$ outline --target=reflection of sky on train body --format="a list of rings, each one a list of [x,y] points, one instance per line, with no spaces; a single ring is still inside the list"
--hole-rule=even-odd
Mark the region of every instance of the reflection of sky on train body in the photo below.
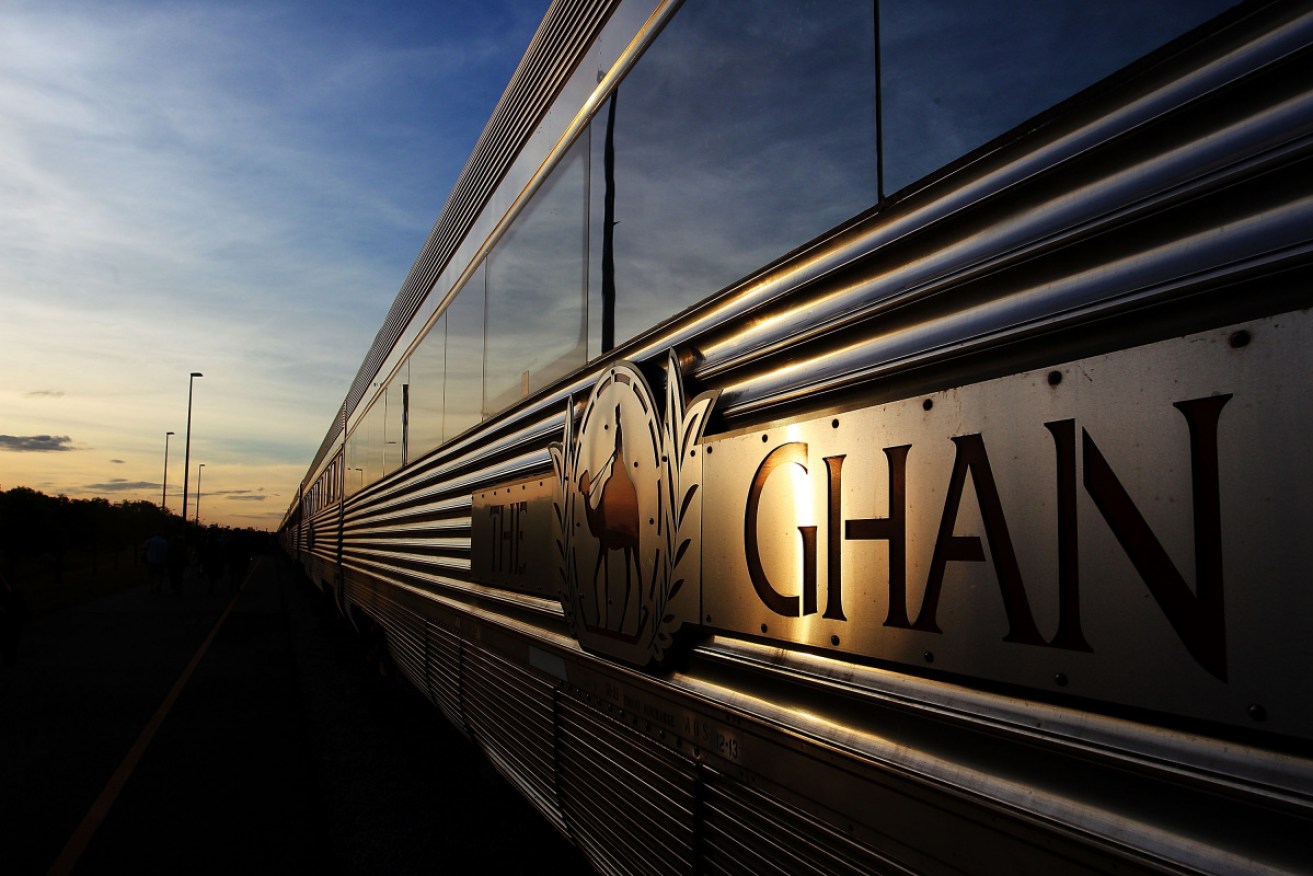
[[[447,441],[480,422],[482,416],[484,359],[485,267],[481,265],[446,310],[446,341],[443,428],[443,438]]]
[[[873,41],[870,3],[778,4],[727,2],[684,6],[620,87],[615,118],[615,226],[616,340],[619,344],[869,206],[875,199]],[[603,106],[592,122],[590,292],[595,310],[600,295],[607,107]],[[591,320],[592,350],[598,349],[598,319]],[[747,9],[755,22],[744,26]]]
[[[882,108],[886,193],[893,193],[1119,69],[1171,39],[1234,5],[1230,0],[1105,0],[1095,3],[1055,3],[1050,0],[1017,0],[1007,3],[956,0],[928,3],[918,0],[881,0]]]
[[[585,272],[586,235],[585,158],[582,145],[576,145],[493,249],[487,260],[487,337],[485,410],[496,412],[585,364],[586,317]]]

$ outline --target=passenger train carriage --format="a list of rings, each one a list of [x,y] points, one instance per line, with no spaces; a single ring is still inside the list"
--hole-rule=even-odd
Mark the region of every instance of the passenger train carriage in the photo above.
[[[811,2],[559,0],[552,4],[331,423],[281,528],[285,547],[361,629],[382,637],[395,664],[602,873],[1308,872],[1313,869],[1313,537],[1313,402],[1313,5],[1295,2]]]

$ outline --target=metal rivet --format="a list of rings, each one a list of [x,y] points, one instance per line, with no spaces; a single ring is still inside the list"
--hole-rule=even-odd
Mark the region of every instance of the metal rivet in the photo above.
[[[836,419],[833,419],[831,424],[833,429],[834,427],[836,430],[839,426],[839,421],[836,417]]]
[[[709,456],[713,451],[713,447],[710,446],[706,448],[706,452]]]
[[[840,643],[840,637],[837,635],[832,635],[830,639],[832,645],[837,647]]]
[[[1065,687],[1068,683],[1068,679],[1064,673],[1056,673],[1054,677],[1054,681],[1058,686]]]
[[[1252,720],[1261,722],[1266,720],[1267,716],[1266,710],[1261,704],[1253,704],[1249,706],[1247,711],[1249,716]]]
[[[767,633],[768,629],[768,628],[767,624],[763,623],[760,627],[762,634]]]
[[[762,442],[764,443],[768,442],[768,435],[763,434],[762,437]]]
[[[929,399],[925,399],[922,404],[923,410],[928,411],[932,409],[933,405],[933,400]]]
[[[928,651],[923,652],[923,658],[926,663],[933,663],[935,658],[933,652],[926,650]]]
[[[1229,343],[1232,348],[1241,348],[1247,346],[1250,342],[1252,337],[1249,331],[1245,330],[1239,330],[1230,335]]]
[[[1062,383],[1063,377],[1062,373],[1059,371],[1051,371],[1047,376],[1047,380],[1050,386],[1056,386]]]
[[[705,618],[705,621],[708,623],[712,622],[712,617],[709,613]]]

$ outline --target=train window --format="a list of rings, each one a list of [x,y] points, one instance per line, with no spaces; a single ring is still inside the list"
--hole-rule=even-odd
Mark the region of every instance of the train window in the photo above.
[[[1234,0],[1105,0],[1097,3],[1053,2],[1049,0],[1019,0],[1009,3],[984,3],[977,0],[881,0],[879,18],[884,189],[894,192],[981,145],[1231,6]]]
[[[445,316],[432,326],[411,355],[409,361],[409,400],[407,442],[407,462],[438,446],[443,440],[443,402],[446,344],[446,320]]]
[[[396,470],[403,464],[405,407],[409,384],[408,363],[405,363],[391,379],[381,400],[383,406],[381,426],[380,445],[381,476]]]
[[[874,17],[872,0],[779,3],[760,0],[722,0],[682,7],[591,123],[590,242],[591,351],[595,354],[630,338],[872,205],[876,199]]]
[[[484,410],[489,415],[540,389],[586,363],[587,300],[584,275],[586,247],[585,195],[587,150],[585,137],[567,153],[486,259],[486,345]]]
[[[356,427],[347,438],[346,453],[347,469],[345,473],[345,495],[349,497],[362,488],[365,483],[366,441],[366,431],[363,423],[358,423]]]
[[[485,298],[484,266],[480,265],[477,271],[445,311],[446,333],[443,432],[443,440],[449,440],[481,421],[483,389]]]
[[[378,480],[383,475],[383,456],[382,452],[386,406],[384,397],[380,396],[374,401],[357,427],[362,439],[361,447],[362,453],[363,484],[368,485]]]

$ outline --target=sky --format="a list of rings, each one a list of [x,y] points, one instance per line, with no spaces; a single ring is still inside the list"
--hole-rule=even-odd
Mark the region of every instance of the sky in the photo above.
[[[549,0],[394,0],[369,4],[320,0],[0,0],[0,490],[25,485],[54,496],[161,502],[168,440],[167,506],[180,513],[190,372],[204,374],[193,381],[188,517],[194,513],[200,464],[200,522],[275,529],[475,143],[546,10]]]

